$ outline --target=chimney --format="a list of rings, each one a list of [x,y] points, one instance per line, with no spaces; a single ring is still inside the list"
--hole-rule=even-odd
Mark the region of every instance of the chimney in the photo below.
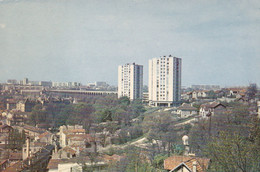
[[[192,172],[197,172],[197,162],[195,161],[192,163],[193,167]]]
[[[77,147],[76,154],[78,157],[80,154],[80,152],[79,147]]]
[[[30,155],[30,137],[27,137],[26,140],[26,157],[29,157]]]
[[[185,134],[182,138],[184,147],[184,154],[183,152],[184,156],[188,156],[190,152],[189,142],[188,144],[189,137],[186,135]]]
[[[55,146],[54,153],[57,153],[58,152],[58,148],[56,143]]]

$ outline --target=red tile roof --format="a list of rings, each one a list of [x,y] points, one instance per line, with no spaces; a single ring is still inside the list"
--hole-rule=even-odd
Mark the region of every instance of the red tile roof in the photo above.
[[[177,167],[183,163],[185,163],[188,168],[192,169],[193,163],[195,160],[197,163],[197,172],[205,172],[208,167],[210,160],[211,159],[195,157],[183,156],[173,156],[166,159],[165,158],[164,165],[164,169],[168,170],[172,170]]]
[[[38,136],[39,138],[40,139],[49,135],[51,135],[51,133],[47,131],[43,133]]]
[[[9,159],[12,160],[22,160],[23,159],[22,156],[22,152],[12,152],[11,154],[10,152]]]

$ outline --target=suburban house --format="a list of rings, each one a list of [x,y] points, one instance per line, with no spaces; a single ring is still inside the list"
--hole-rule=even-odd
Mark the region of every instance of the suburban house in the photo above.
[[[208,95],[207,96],[207,91],[193,91],[186,94],[189,96],[189,99],[196,99],[194,100],[198,99],[202,99],[207,97]]]
[[[200,106],[199,115],[204,118],[210,115],[213,115],[217,113],[221,113],[225,111],[226,111],[226,106],[218,102],[211,102],[203,104]]]
[[[245,96],[246,90],[245,88],[231,88],[227,89],[229,90],[228,96],[233,97],[239,98]]]
[[[183,156],[173,156],[169,157],[164,160],[164,169],[171,172],[206,172],[207,168],[208,169],[210,161],[210,159],[198,157],[191,153],[190,150],[189,141],[188,143],[189,138],[186,134],[182,137],[184,148]]]
[[[168,158],[164,160],[164,169],[169,171],[172,172],[206,172],[209,166],[210,159],[196,157],[188,156],[171,156],[173,157],[168,157]]]
[[[179,107],[177,109],[177,114],[181,116],[181,118],[189,117],[189,116],[197,114],[197,108],[194,107],[190,104],[184,103]]]

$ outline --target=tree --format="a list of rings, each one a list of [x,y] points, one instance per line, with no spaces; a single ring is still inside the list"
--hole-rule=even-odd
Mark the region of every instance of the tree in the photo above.
[[[238,133],[235,133],[221,132],[218,137],[215,137],[208,143],[205,154],[210,158],[212,162],[211,167],[211,171],[239,171],[243,172],[254,171],[258,171],[260,170],[260,166],[259,162],[260,151],[255,144],[249,141],[246,137],[242,136]]]
[[[202,119],[197,122],[191,130],[190,134],[189,132],[191,146],[193,150],[194,151],[195,151],[197,155],[202,155],[203,151],[206,147],[207,143],[210,142],[213,137],[217,137],[221,131],[233,133],[234,132],[239,132],[242,136],[246,136],[249,135],[249,126],[248,126],[251,120],[251,116],[250,116],[248,111],[248,107],[249,106],[238,103],[240,104],[232,104],[232,105],[226,112],[220,113],[215,114],[207,119]]]
[[[257,85],[255,84],[250,84],[248,88],[247,89],[246,95],[248,98],[250,100],[255,98],[257,91]]]
[[[213,90],[209,90],[211,91],[207,92],[208,97],[214,99],[216,98],[216,94]]]
[[[148,140],[152,141],[153,139],[156,143],[157,153],[161,153],[161,151],[166,152],[167,149],[167,152],[168,156],[169,156],[172,150],[172,145],[175,141],[176,143],[177,134],[177,130],[178,128],[174,126],[174,122],[170,114],[164,113],[158,113],[160,114],[155,114],[147,115],[144,119],[143,127],[144,133],[148,132],[148,137],[147,135]]]
[[[120,97],[118,100],[118,103],[122,105],[126,105],[126,106],[130,104],[130,99],[126,96],[122,96],[124,97]]]
[[[83,126],[86,130],[86,132],[89,132],[90,128],[94,118],[93,115],[95,110],[93,106],[90,104],[78,104],[74,107],[74,111],[73,116],[70,116],[69,120],[73,121],[75,124],[79,124],[83,125]]]
[[[123,158],[118,162],[114,164],[110,165],[109,169],[107,169],[107,171],[120,172],[141,172],[145,171],[154,172],[156,171],[156,169],[152,167],[150,162],[145,153],[145,151],[143,151],[139,148],[132,146],[130,146],[125,149],[124,158]]]
[[[39,105],[35,105],[32,110],[32,111],[29,116],[29,123],[33,124],[34,125],[41,123],[45,123],[47,119],[47,115],[48,117],[46,110],[44,109],[43,108],[41,104],[37,104]]]

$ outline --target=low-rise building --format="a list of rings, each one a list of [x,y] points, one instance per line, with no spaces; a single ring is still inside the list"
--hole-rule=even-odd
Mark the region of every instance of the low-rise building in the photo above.
[[[17,109],[16,108],[16,104],[17,104],[16,100],[12,99],[7,99],[6,105],[6,109],[9,110]]]
[[[6,124],[12,126],[19,126],[24,125],[25,122],[28,116],[28,114],[24,112],[22,112],[15,110],[11,110],[13,111],[6,111],[2,113],[3,121],[5,121]]]
[[[62,147],[66,147],[68,144],[68,135],[84,135],[85,133],[85,129],[82,128],[84,127],[79,125],[71,126],[64,126],[66,125],[62,126],[61,125],[59,134],[60,138],[59,137],[60,141],[60,146]]]
[[[190,146],[188,141],[189,139],[187,135],[185,135],[182,137],[184,148],[185,146],[183,156],[176,156],[176,155],[169,157],[164,160],[164,169],[171,172],[206,172],[209,166],[210,160],[211,159],[205,158],[196,157],[195,154],[190,153]]]
[[[180,107],[177,108],[177,114],[181,116],[181,118],[183,118],[188,117],[192,115],[196,115],[198,112],[197,108],[194,107],[190,104],[183,103]]]
[[[192,91],[191,94],[191,98],[194,99],[198,99],[205,98],[209,95],[207,95],[207,91]]]
[[[205,117],[213,115],[217,113],[222,113],[226,111],[226,106],[218,102],[210,102],[208,103],[203,104],[200,106],[199,115],[204,118],[205,118]]]
[[[24,130],[26,135],[29,136],[29,137],[34,139],[38,136],[47,131],[43,129],[42,129],[32,126],[26,125],[21,126],[17,127],[17,128],[21,133],[23,129]]]
[[[29,156],[30,156],[41,150],[44,146],[48,145],[47,143],[37,142],[32,142],[30,143],[29,144]],[[28,148],[27,144],[24,144],[22,150],[22,157],[24,161],[28,156],[28,154],[27,150]]]
[[[51,144],[53,143],[53,139],[54,135],[48,131],[45,132],[36,137],[35,139],[37,142],[41,142]]]
[[[20,101],[19,101],[16,106],[16,109],[22,112],[31,112],[33,107],[38,103],[38,102],[28,99]]]
[[[210,159],[204,158],[195,157],[191,156],[171,156],[173,157],[169,157],[164,160],[164,169],[167,170],[171,172],[204,172],[208,169],[209,165]]]

